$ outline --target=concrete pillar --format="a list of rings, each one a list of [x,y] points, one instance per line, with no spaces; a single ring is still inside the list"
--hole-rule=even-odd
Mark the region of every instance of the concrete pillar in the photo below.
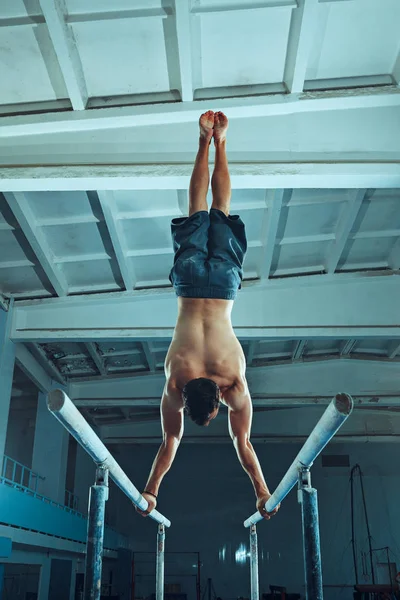
[[[13,304],[11,301],[8,313],[0,308],[0,473],[2,467],[6,438],[12,387],[15,358],[15,345],[10,341],[10,337],[12,313],[12,308]]]
[[[38,491],[43,495],[48,497],[57,502],[64,504],[69,435],[67,431],[60,425],[49,411],[46,402],[46,395],[40,392],[38,396],[38,402],[32,464],[32,469],[40,475],[45,477],[45,481],[40,481],[38,487]]]
[[[72,558],[71,582],[70,589],[70,593],[69,600],[74,600],[75,598],[76,575],[77,573],[77,560]]]
[[[3,600],[4,578],[4,571],[5,567],[4,563],[0,563],[0,600]]]
[[[43,562],[41,566],[40,573],[38,591],[38,600],[48,600],[49,590],[50,585],[51,567],[51,557],[46,557]]]

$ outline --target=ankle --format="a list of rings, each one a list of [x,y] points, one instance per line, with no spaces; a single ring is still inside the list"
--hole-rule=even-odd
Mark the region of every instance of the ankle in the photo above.
[[[214,143],[215,147],[225,147],[226,145],[226,138],[222,138],[224,139],[214,139]]]
[[[212,137],[212,133],[209,135],[200,135],[199,138],[199,144],[201,145],[203,144],[208,146],[210,144]]]

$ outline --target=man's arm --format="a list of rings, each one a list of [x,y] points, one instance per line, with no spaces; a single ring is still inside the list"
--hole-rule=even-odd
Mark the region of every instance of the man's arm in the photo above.
[[[172,386],[166,385],[161,402],[161,420],[163,435],[163,440],[153,463],[143,494],[149,505],[146,512],[138,510],[143,516],[147,516],[157,505],[156,499],[162,479],[169,470],[175,457],[180,442],[183,434],[183,424],[184,422],[181,392]]]
[[[257,509],[264,518],[268,518],[271,516],[265,512],[264,507],[271,494],[265,481],[263,473],[255,451],[250,441],[252,418],[253,411],[250,395],[246,384],[241,384],[232,388],[224,395],[229,408],[229,431],[240,462],[243,468],[251,479],[257,499]],[[275,514],[277,509],[270,514]]]

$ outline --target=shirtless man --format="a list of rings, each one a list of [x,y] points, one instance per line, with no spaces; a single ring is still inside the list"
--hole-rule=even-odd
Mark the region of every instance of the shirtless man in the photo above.
[[[189,217],[173,219],[171,225],[175,256],[170,278],[178,297],[178,319],[165,363],[166,382],[161,403],[163,441],[153,464],[143,495],[148,502],[148,511],[137,511],[145,517],[156,507],[159,488],[163,478],[170,468],[175,457],[184,430],[184,412],[198,425],[207,427],[218,414],[220,402],[228,407],[229,431],[240,462],[252,481],[257,499],[257,508],[264,518],[270,518],[264,507],[271,494],[268,488],[250,438],[252,415],[252,404],[245,376],[246,364],[241,346],[234,333],[231,322],[231,311],[242,277],[242,265],[247,246],[244,224],[238,215],[229,216],[231,188],[226,152],[226,134],[229,121],[223,113],[208,111],[200,117],[200,133],[199,148],[190,184],[189,195]],[[213,200],[209,214],[206,198],[209,186],[209,146],[213,137],[216,151],[214,171],[211,180]]]

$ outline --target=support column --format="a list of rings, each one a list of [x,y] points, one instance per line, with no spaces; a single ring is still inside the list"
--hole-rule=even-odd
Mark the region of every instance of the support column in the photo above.
[[[76,559],[72,559],[71,579],[70,590],[69,600],[74,600],[75,598],[76,575],[77,573],[77,561]]]
[[[9,414],[13,376],[15,357],[15,345],[10,339],[11,324],[13,307],[13,303],[11,300],[8,312],[0,308],[0,475],[2,469],[3,459],[5,447]]]
[[[323,600],[322,566],[321,561],[319,529],[318,507],[317,500],[317,490],[311,487],[311,480],[309,468],[305,468],[299,472],[299,486],[298,497],[301,505],[304,563],[306,595],[306,600]]]
[[[50,586],[51,566],[51,558],[47,556],[41,566],[39,582],[38,595],[38,600],[48,600]]]
[[[90,490],[89,511],[87,537],[84,600],[100,600],[101,592],[102,568],[102,563],[104,532],[105,508],[106,502],[108,498],[108,469],[99,466],[96,471],[96,478],[95,485],[91,486]]]
[[[0,600],[3,600],[3,596],[4,580],[4,571],[5,567],[4,563],[0,563]]]
[[[44,481],[41,480],[37,490],[42,494],[61,504],[64,504],[65,496],[66,472],[67,466],[69,437],[68,433],[62,426],[55,422],[54,417],[47,408],[46,399],[46,395],[40,392],[38,396],[38,402],[32,463],[32,470],[45,477]]]
[[[259,584],[258,561],[258,545],[257,532],[256,525],[252,525],[250,529],[250,559],[251,581],[251,600],[259,600]]]
[[[164,567],[165,545],[165,530],[164,525],[158,525],[157,543],[156,566],[156,600],[164,600]]]

